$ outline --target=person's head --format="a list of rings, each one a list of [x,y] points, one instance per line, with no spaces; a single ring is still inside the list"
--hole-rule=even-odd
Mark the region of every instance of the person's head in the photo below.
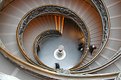
[[[94,45],[91,46],[93,47],[91,48],[96,49],[96,46]]]
[[[92,45],[93,49],[95,46],[96,45]]]

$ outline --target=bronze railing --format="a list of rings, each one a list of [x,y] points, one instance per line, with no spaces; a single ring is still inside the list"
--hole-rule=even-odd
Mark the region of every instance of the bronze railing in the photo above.
[[[102,29],[103,27],[102,41],[100,47],[97,52],[95,56],[94,56],[92,60],[91,60],[86,64],[82,66],[72,69],[77,71],[80,70],[81,70],[87,67],[95,61],[95,59],[100,55],[98,54],[102,54],[101,53],[105,47],[107,43],[109,37],[110,31],[110,22],[109,15],[107,9],[102,1],[103,0],[91,0],[91,2],[92,2],[99,13],[101,17],[102,21],[102,26],[103,24]]]
[[[84,23],[75,13],[68,9],[60,6],[48,5],[44,6],[42,6],[34,9],[30,11],[27,13],[26,14],[21,20],[18,26],[16,33],[16,37],[19,48],[21,52],[27,61],[33,64],[35,63],[29,58],[29,56],[27,54],[25,48],[24,50],[23,41],[23,35],[24,31],[29,23],[30,21],[39,16],[41,16],[47,14],[59,14],[67,17],[68,18],[72,19],[81,29],[84,34],[85,38],[84,36],[85,40],[84,55],[81,56],[83,56],[82,58],[85,58],[88,52],[89,44],[90,41],[89,32]],[[80,59],[82,60],[84,59]]]

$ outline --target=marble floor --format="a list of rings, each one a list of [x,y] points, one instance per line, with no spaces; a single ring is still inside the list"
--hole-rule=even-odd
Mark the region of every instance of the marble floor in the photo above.
[[[78,45],[77,41],[75,41],[71,39],[70,39],[66,36],[62,36],[60,37],[50,37],[50,38],[45,40],[40,46],[41,49],[39,53],[38,54],[41,61],[46,65],[52,68],[55,68],[55,63],[59,63],[60,64],[60,68],[67,69],[71,68],[77,64],[79,63],[82,53],[79,51],[78,50]],[[59,45],[63,45],[64,47],[64,49],[66,53],[66,57],[62,60],[57,60],[54,56],[54,52],[58,47]]]

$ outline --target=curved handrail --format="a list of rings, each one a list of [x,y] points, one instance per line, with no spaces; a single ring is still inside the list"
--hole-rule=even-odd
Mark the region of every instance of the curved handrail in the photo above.
[[[98,51],[97,52],[97,53],[93,59],[91,60],[86,64],[82,66],[76,68],[72,71],[79,70],[83,69],[87,67],[95,61],[95,59],[100,55],[98,54],[102,54],[101,53],[105,47],[108,41],[108,40],[110,33],[110,29],[109,31],[110,27],[110,20],[108,12],[106,6],[105,8],[105,4],[101,1],[103,0],[91,0],[91,1],[94,5],[99,13],[101,17],[103,26],[103,35],[102,42]]]
[[[32,73],[33,75],[42,76],[42,75],[54,78],[59,79],[69,79],[73,80],[78,79],[89,79],[87,80],[91,79],[95,79],[93,78],[97,79],[102,78],[102,79],[107,78],[117,77],[119,74],[119,72],[103,74],[92,74],[94,75],[86,74],[88,75],[84,74],[80,75],[82,74],[78,75],[70,74],[60,74],[46,70],[43,69],[39,67],[35,66],[20,59],[13,55],[7,50],[4,48],[0,47],[0,53],[1,51],[3,55],[8,59],[14,63],[21,68]]]
[[[86,73],[93,73],[101,70],[107,67],[116,61],[121,58],[121,48],[115,53],[117,54],[113,56],[115,57],[113,57],[107,62],[99,67],[89,70],[79,71],[70,71],[74,74],[77,73],[75,74]]]
[[[1,11],[8,6],[8,5],[14,1],[16,0],[1,0],[0,7],[0,11]]]
[[[5,52],[7,51],[3,51],[0,47],[0,49],[3,53]],[[113,60],[115,59],[115,61],[117,57],[118,57],[120,56],[115,56],[115,58]],[[13,56],[12,58],[14,59]],[[111,64],[113,63],[112,61]],[[9,52],[8,54],[10,54]],[[7,53],[5,53],[5,54],[6,54]],[[10,57],[9,56],[9,58],[10,58]],[[25,65],[24,64],[24,66],[25,66]],[[108,64],[108,66],[109,66],[109,65]],[[26,66],[26,68],[27,68],[27,67]]]
[[[34,57],[38,63],[43,65],[47,67],[47,68],[52,70],[55,71],[54,69],[49,67],[42,62],[39,57],[37,53],[37,50],[38,44],[41,44],[45,38],[51,37],[54,36],[58,37],[62,35],[61,34],[59,31],[55,30],[48,30],[46,31],[45,31],[38,35],[35,39],[33,45],[33,53]]]
[[[89,40],[90,40],[88,31],[84,23],[75,13],[68,9],[60,6],[52,5],[47,5],[39,7],[38,7],[34,9],[33,9],[25,14],[21,20],[17,28],[16,33],[16,37],[19,48],[21,52],[28,62],[32,63],[33,65],[34,63],[29,57],[24,49],[24,46],[22,45],[23,43],[22,39],[23,33],[28,24],[32,19],[42,15],[50,13],[48,14],[60,14],[70,18],[71,19],[77,23],[82,30],[83,34],[84,32],[85,38],[85,42],[84,53],[86,53],[82,56],[86,56],[88,51],[89,44]]]

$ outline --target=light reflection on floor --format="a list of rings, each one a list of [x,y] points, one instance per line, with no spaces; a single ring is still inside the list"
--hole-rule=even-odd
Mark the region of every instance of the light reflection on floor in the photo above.
[[[41,46],[40,44],[41,50],[39,53],[39,57],[42,62],[50,67],[55,68],[55,63],[59,63],[61,68],[66,69],[72,68],[74,66],[78,63],[79,63],[79,61],[81,57],[81,53],[82,52],[78,51],[78,45],[77,41],[75,41],[71,39],[68,38],[68,37],[62,36],[64,37],[52,37],[44,42]],[[66,51],[66,55],[65,59],[64,59],[60,61],[56,59],[55,60],[54,53],[55,49],[57,49],[59,45],[64,45],[64,50]]]

